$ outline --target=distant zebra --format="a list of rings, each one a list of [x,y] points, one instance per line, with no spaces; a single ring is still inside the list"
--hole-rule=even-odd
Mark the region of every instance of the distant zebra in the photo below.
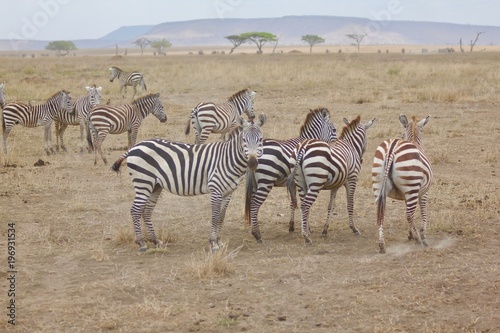
[[[109,68],[110,72],[110,82],[113,82],[114,78],[118,78],[120,85],[120,92],[122,95],[122,97],[125,97],[127,86],[132,86],[134,90],[134,94],[133,94],[132,98],[135,98],[137,91],[136,85],[140,85],[143,91],[148,91],[144,79],[144,74],[137,71],[129,72],[124,72],[119,67],[114,66]],[[124,90],[124,94],[122,94],[122,90]]]
[[[383,230],[386,196],[398,200],[404,200],[406,205],[406,217],[409,228],[409,240],[414,239],[424,246],[428,245],[426,237],[427,213],[427,197],[432,178],[432,170],[430,162],[424,153],[421,141],[421,131],[430,119],[430,115],[417,122],[415,115],[410,123],[405,115],[400,115],[399,119],[404,128],[403,139],[388,139],[377,147],[374,158],[372,172],[373,191],[376,198],[377,208],[377,223],[379,227],[379,247],[380,253],[385,253],[385,243]],[[414,214],[418,203],[420,207],[422,222],[422,227],[419,234],[414,223]]]
[[[303,124],[300,129],[300,134],[298,137],[286,140],[281,140],[265,139],[263,145],[264,149],[262,157],[259,160],[259,166],[256,171],[256,186],[249,177],[246,184],[245,216],[248,224],[252,225],[252,234],[259,243],[262,242],[258,221],[258,212],[261,206],[265,201],[273,187],[284,187],[293,167],[293,162],[292,157],[293,151],[297,144],[307,139],[319,139],[327,142],[331,142],[337,139],[336,129],[330,119],[330,111],[324,107],[309,111]],[[292,201],[291,208],[290,226],[293,228],[294,213],[297,203]]]
[[[367,129],[373,125],[375,118],[365,124],[360,123],[360,116],[349,122],[344,118],[345,125],[338,140],[330,144],[317,140],[305,140],[296,147],[295,152],[296,163],[288,182],[289,193],[292,197],[296,196],[295,185],[298,189],[301,201],[302,221],[302,234],[307,244],[311,244],[310,231],[308,225],[309,210],[316,200],[320,190],[330,190],[330,199],[326,222],[323,229],[322,235],[326,237],[329,225],[329,221],[333,211],[336,194],[339,188],[343,186],[346,188],[347,206],[350,227],[355,234],[360,234],[359,230],[355,227],[353,218],[354,200],[354,195],[358,177],[367,143]]]
[[[253,106],[253,100],[256,92],[245,89],[234,94],[226,101],[221,104],[215,104],[211,102],[204,102],[200,103],[191,111],[185,132],[188,136],[192,125],[195,135],[195,144],[205,143],[210,133],[221,133],[221,139],[224,139],[225,134],[230,131],[231,127],[237,123],[239,117],[244,113],[252,120],[255,116]]]
[[[66,151],[67,150],[64,144],[64,133],[68,125],[80,125],[80,142],[81,140],[80,152],[83,152],[84,140],[84,129],[86,129],[87,123],[87,116],[94,106],[100,103],[100,93],[103,87],[97,87],[94,85],[91,87],[85,87],[87,93],[85,96],[71,99],[71,112],[67,112],[62,110],[56,114],[54,118],[56,137],[56,151],[59,151],[59,141],[62,150]]]
[[[134,184],[135,196],[131,211],[136,240],[140,251],[147,251],[147,246],[142,235],[140,221],[142,217],[147,228],[147,237],[157,246],[163,244],[157,238],[151,220],[152,213],[162,189],[180,196],[192,196],[204,194],[210,194],[210,199],[212,210],[210,242],[213,253],[221,247],[220,234],[226,211],[233,192],[238,186],[247,171],[247,177],[251,177],[258,166],[258,159],[262,154],[262,146],[263,136],[260,128],[265,122],[266,118],[262,113],[256,124],[246,121],[242,116],[231,132],[227,141],[196,145],[160,139],[156,139],[140,142],[123,155],[113,164],[112,169],[118,172],[123,159],[127,159],[127,165]]]
[[[4,90],[5,84],[5,82],[2,82],[0,85],[0,108],[2,108],[3,109],[6,103]]]
[[[7,154],[8,147],[7,143],[7,139],[14,125],[19,124],[25,127],[31,127],[44,126],[44,138],[45,144],[44,149],[47,154],[53,153],[51,141],[51,127],[52,121],[56,114],[62,111],[69,112],[71,105],[71,98],[68,91],[63,90],[51,96],[44,104],[32,105],[21,103],[10,103],[6,104],[2,111],[3,115],[2,128],[3,126],[3,145],[4,153]]]
[[[107,159],[105,158],[101,148],[103,142],[108,134],[120,134],[126,131],[128,132],[128,148],[134,145],[136,141],[139,128],[144,118],[151,113],[159,119],[163,123],[167,121],[167,117],[160,99],[160,94],[151,94],[138,98],[131,103],[117,106],[99,105],[95,106],[88,117],[87,141],[92,145],[95,156],[95,164],[97,164],[97,152],[98,150],[104,163],[107,164]]]

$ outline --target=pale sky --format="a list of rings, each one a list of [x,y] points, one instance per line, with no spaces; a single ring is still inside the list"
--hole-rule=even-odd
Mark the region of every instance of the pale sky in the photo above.
[[[222,19],[227,18],[268,18],[292,15],[317,15],[358,17],[376,20],[428,21],[478,25],[500,26],[500,1],[496,0],[316,0],[0,0],[0,39],[70,40],[99,38],[123,26],[138,25],[152,25],[161,23],[210,18]]]

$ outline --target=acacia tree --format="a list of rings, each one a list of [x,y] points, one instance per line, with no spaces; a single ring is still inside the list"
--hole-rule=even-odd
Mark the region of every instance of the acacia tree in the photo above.
[[[150,44],[151,47],[155,49],[159,55],[164,55],[167,48],[171,47],[171,43],[167,40],[165,39],[161,39],[163,40],[152,41]]]
[[[482,32],[478,32],[474,41],[471,40],[469,46],[470,44],[470,52],[472,52],[474,47],[476,44],[480,35],[486,32],[484,32],[484,31]],[[462,38],[460,38],[460,49],[463,54],[464,51],[462,42]]]
[[[348,38],[352,39],[357,43],[353,45],[357,45],[358,53],[360,52],[360,44],[363,39],[368,35],[366,34],[358,34],[355,33],[346,35]]]
[[[244,33],[239,36],[247,41],[253,42],[258,48],[257,54],[262,54],[262,47],[263,47],[265,43],[270,42],[276,41],[277,39],[276,35],[266,32],[247,32],[249,33]]]
[[[325,39],[317,35],[304,35],[301,40],[309,44],[310,46],[310,53],[312,53],[312,47],[317,44],[324,43],[325,41]]]
[[[142,37],[138,39],[133,43],[140,47],[141,51],[141,56],[143,53],[144,48],[151,44],[151,41],[144,37]]]
[[[62,41],[53,41],[48,44],[45,48],[47,50],[56,51],[56,56],[65,56],[70,53],[69,52],[73,50],[77,50],[77,49],[73,42],[69,41],[64,41],[60,40]],[[66,51],[63,54],[62,51]]]
[[[223,37],[229,40],[233,45],[229,53],[231,54],[234,50],[242,44],[246,42],[246,39],[240,35],[230,35],[225,37]]]

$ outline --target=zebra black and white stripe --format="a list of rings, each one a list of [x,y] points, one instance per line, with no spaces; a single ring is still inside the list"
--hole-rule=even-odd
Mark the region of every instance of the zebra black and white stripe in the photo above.
[[[221,104],[217,104],[210,102],[204,102],[200,103],[191,111],[185,132],[188,136],[192,125],[195,135],[195,144],[205,143],[210,133],[220,133],[223,140],[226,134],[230,131],[232,126],[236,124],[240,116],[245,112],[250,120],[255,117],[253,106],[253,100],[256,92],[245,89],[234,94],[226,101]]]
[[[134,185],[135,197],[131,210],[132,219],[137,243],[141,251],[145,251],[147,247],[142,235],[140,221],[142,217],[147,228],[148,238],[157,246],[161,246],[161,241],[157,239],[151,220],[152,213],[160,194],[163,189],[180,196],[192,196],[204,194],[210,194],[210,199],[212,210],[212,221],[209,241],[213,252],[220,248],[220,234],[226,210],[233,192],[238,186],[248,168],[250,177],[258,165],[258,159],[262,154],[263,136],[260,127],[264,124],[266,119],[264,115],[260,115],[257,123],[248,122],[240,116],[238,124],[232,131],[227,141],[196,145],[160,139],[156,139],[140,142],[123,155],[113,164],[112,169],[118,171],[123,160],[127,159],[128,169]]]
[[[84,140],[84,128],[86,131],[87,123],[87,117],[94,106],[100,103],[101,94],[102,87],[97,87],[95,85],[84,87],[87,91],[87,95],[77,98],[71,98],[71,112],[67,112],[62,110],[56,114],[54,118],[56,137],[56,151],[59,151],[59,147],[65,151],[67,150],[64,144],[64,133],[69,124],[73,126],[79,125],[80,129],[80,142],[81,140],[80,152],[83,152]]]
[[[428,192],[432,179],[432,170],[430,162],[424,153],[421,141],[421,131],[430,119],[430,115],[418,122],[414,115],[410,123],[405,115],[400,115],[399,119],[404,128],[403,139],[387,139],[377,147],[373,161],[372,176],[372,183],[373,192],[376,198],[377,210],[377,223],[379,227],[379,253],[385,253],[385,242],[383,229],[386,200],[386,196],[398,200],[404,200],[406,207],[406,217],[409,228],[409,240],[414,239],[424,246],[428,245],[426,237],[427,213],[427,202]],[[422,226],[419,234],[414,222],[414,216],[418,203],[420,207]]]
[[[0,85],[0,108],[2,108],[3,109],[6,103],[4,88],[5,86],[5,82],[2,82]]]
[[[134,99],[137,92],[137,85],[140,85],[143,91],[147,91],[147,88],[144,79],[143,73],[137,71],[129,72],[124,72],[119,68],[115,66],[109,68],[110,72],[110,82],[117,78],[120,83],[120,94],[125,97],[127,86],[132,86],[134,90],[134,93],[132,97]],[[124,89],[124,94],[121,93]]]
[[[140,97],[129,104],[125,104],[117,106],[101,105],[96,105],[92,110],[88,118],[88,122],[87,139],[93,148],[95,156],[95,164],[97,164],[97,150],[106,165],[107,161],[102,151],[102,144],[108,134],[120,134],[126,131],[128,132],[128,148],[134,145],[136,141],[139,128],[144,118],[151,113],[163,123],[167,121],[167,117],[160,99],[160,93],[155,94],[150,94]]]
[[[252,234],[259,243],[262,241],[258,220],[258,212],[261,206],[265,201],[273,187],[284,187],[293,167],[293,162],[292,157],[293,151],[297,144],[307,139],[319,139],[327,142],[331,142],[337,139],[336,129],[330,118],[330,111],[324,107],[309,111],[303,124],[300,129],[300,136],[286,140],[281,140],[265,139],[263,145],[264,150],[255,174],[256,184],[254,184],[250,178],[247,179],[246,188],[245,213],[247,223],[251,224]],[[292,201],[291,206],[290,227],[293,227],[294,213],[297,203]]]
[[[25,127],[31,127],[44,126],[44,138],[45,144],[44,149],[47,154],[53,153],[51,141],[51,124],[56,114],[60,112],[69,112],[71,108],[71,98],[68,91],[62,90],[53,95],[44,103],[35,105],[31,105],[22,103],[10,103],[6,104],[2,111],[3,117],[2,125],[3,129],[3,145],[4,153],[7,154],[8,147],[7,140],[10,133],[15,124],[19,124]]]
[[[354,197],[358,176],[362,163],[362,157],[365,151],[367,143],[367,130],[373,125],[375,118],[365,124],[361,124],[359,116],[350,122],[344,118],[345,125],[338,140],[330,144],[315,139],[305,140],[296,147],[295,154],[296,163],[288,183],[289,195],[295,196],[295,186],[298,187],[299,195],[301,200],[302,222],[302,234],[307,244],[311,244],[310,231],[308,225],[309,212],[312,205],[316,200],[320,190],[330,190],[330,201],[328,207],[327,218],[323,230],[322,235],[326,237],[337,191],[342,186],[346,187],[347,207],[350,227],[355,234],[361,234],[355,226],[353,217],[354,203]]]

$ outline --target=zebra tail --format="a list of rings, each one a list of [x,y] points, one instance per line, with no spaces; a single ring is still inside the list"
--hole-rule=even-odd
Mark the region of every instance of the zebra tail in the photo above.
[[[189,118],[187,122],[187,125],[185,130],[185,134],[186,136],[189,135],[190,131],[191,123],[191,119],[193,118],[197,119],[195,121],[197,122],[199,120],[197,120],[198,107],[195,107],[191,112]]]
[[[377,211],[377,216],[379,216],[383,213],[386,202],[386,184],[388,180],[391,167],[393,163],[395,153],[394,152],[395,144],[391,144],[391,145],[384,161],[384,167],[380,190],[376,199]],[[378,217],[376,221],[381,221]]]
[[[185,130],[185,134],[186,136],[189,135],[190,131],[191,123],[191,117],[190,117],[187,122],[187,125]]]
[[[292,171],[287,179],[287,191],[292,202],[297,203],[297,185],[295,179],[297,172],[302,172],[301,166],[303,158],[304,152],[303,148],[302,150],[300,143],[299,146],[295,148],[292,157],[292,159],[296,161]],[[301,185],[305,193],[307,191],[307,183],[303,181]],[[297,208],[296,206],[292,208]]]
[[[255,192],[257,189],[257,182],[255,176],[255,172],[249,169],[247,169],[246,176],[246,185],[245,206],[245,218],[247,225],[251,225],[250,213],[250,209],[252,197]]]
[[[111,167],[112,170],[118,173],[122,163],[128,156],[128,151],[122,155],[115,161]]]

